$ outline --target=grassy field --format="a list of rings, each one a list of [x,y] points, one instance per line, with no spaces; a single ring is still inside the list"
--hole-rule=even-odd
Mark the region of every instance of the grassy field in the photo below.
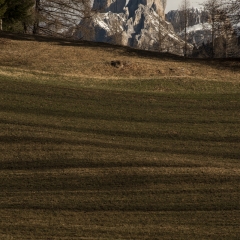
[[[221,61],[183,60],[179,58],[106,45],[74,42],[42,38],[34,39],[30,36],[14,36],[6,33],[0,37],[0,184],[1,188],[0,201],[0,239],[217,239],[239,239],[240,233],[240,83],[239,61]],[[114,68],[109,63],[113,59],[123,59],[131,64],[121,69]]]

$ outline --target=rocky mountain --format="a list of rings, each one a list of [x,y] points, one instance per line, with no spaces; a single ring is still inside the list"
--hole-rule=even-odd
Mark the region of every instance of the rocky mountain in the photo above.
[[[171,23],[165,21],[165,15],[164,13],[166,5],[166,0],[94,0],[93,5],[93,10],[97,10],[100,12],[94,15],[91,19],[86,19],[81,22],[78,29],[74,34],[76,38],[81,38],[101,42],[107,42],[131,46],[131,47],[149,50],[168,52],[174,53],[179,55],[183,55],[183,49],[184,43],[179,36],[177,36]],[[192,45],[187,45],[191,51]]]
[[[106,12],[110,11],[115,13],[119,13],[123,12],[125,7],[128,8],[129,15],[130,17],[134,16],[135,12],[138,8],[138,5],[141,4],[145,6],[147,6],[154,9],[156,13],[162,17],[163,18],[165,17],[164,13],[166,6],[166,0],[94,0],[93,5],[93,9],[96,10],[102,10]]]
[[[188,10],[187,34],[188,42],[197,46],[201,46],[203,42],[206,43],[211,40],[211,27],[208,23],[208,19],[209,17],[208,12],[201,9],[196,8],[192,8]],[[166,14],[166,20],[171,23],[177,35],[181,37],[183,39],[185,34],[184,33],[184,12],[179,10],[172,10]]]
[[[195,8],[190,8],[192,9],[188,9],[188,21],[187,25],[190,27],[195,25],[202,24],[207,22],[209,17],[208,16],[208,12],[201,9]],[[183,30],[184,26],[184,12],[180,10],[171,10],[173,11],[169,11],[165,16],[167,21],[171,23],[173,25],[174,29],[176,32],[180,32]]]
[[[219,34],[216,34],[216,37],[214,41],[214,49],[212,49],[212,27],[209,23],[209,16],[208,12],[201,9],[193,8],[188,10],[188,19],[186,33],[187,31],[187,41],[194,46],[192,53],[192,57],[211,57],[214,51],[214,56],[219,58],[230,57],[234,57],[239,56],[239,47],[240,43],[239,40],[240,32],[238,26],[240,27],[240,24],[237,24],[235,22],[231,22],[231,18],[229,18],[229,22],[232,27],[228,32],[223,32]],[[175,11],[171,11],[166,14],[166,20],[171,23],[177,35],[183,39],[185,38],[184,23],[184,12],[177,10]]]

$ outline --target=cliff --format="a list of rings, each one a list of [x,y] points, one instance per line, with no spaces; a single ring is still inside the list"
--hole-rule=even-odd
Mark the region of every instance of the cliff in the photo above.
[[[188,10],[187,35],[187,38],[189,43],[194,44],[197,46],[201,46],[204,41],[206,43],[211,40],[211,27],[208,23],[208,20],[209,16],[208,12],[201,9],[193,8],[192,8]],[[184,15],[183,11],[178,10],[174,10],[169,12],[165,15],[167,21],[171,23],[177,35],[184,39],[184,34],[185,36],[184,29]]]
[[[171,24],[165,21],[165,15],[164,13],[166,5],[166,0],[124,0],[126,1],[118,0],[94,0],[93,7],[94,10],[100,10],[100,13],[96,14],[90,19],[85,20],[81,22],[78,30],[74,33],[76,38],[80,38],[93,41],[102,42],[107,42],[117,44],[130,46],[136,48],[165,52],[169,52],[181,55],[183,54],[183,48],[184,44],[180,37],[176,35]],[[190,44],[189,46],[190,50],[192,47]]]
[[[206,23],[208,20],[209,15],[208,12],[201,9],[195,8],[190,8],[192,9],[188,9],[188,27],[194,26],[194,25]],[[185,15],[184,17],[184,12],[179,10],[171,10],[173,11],[169,11],[166,15],[166,20],[172,24],[174,28],[175,32],[180,32],[183,30],[184,26],[184,21]]]
[[[135,13],[135,12],[138,8],[139,4],[146,6],[150,8],[153,8],[156,13],[164,19],[165,17],[165,13],[164,13],[166,6],[166,0],[94,0],[93,5],[93,9],[96,10],[100,10],[103,12],[108,12],[110,11],[114,13],[123,13],[124,11],[128,11],[129,13],[129,17],[133,17]]]

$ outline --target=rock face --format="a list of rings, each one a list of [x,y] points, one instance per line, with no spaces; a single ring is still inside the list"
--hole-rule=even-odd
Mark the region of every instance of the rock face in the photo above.
[[[108,12],[110,11],[115,13],[119,13],[123,12],[123,10],[126,4],[126,0],[94,0],[93,5],[93,9],[99,11],[104,12]]]
[[[189,14],[187,26],[187,38],[189,43],[194,44],[197,46],[201,46],[203,42],[206,43],[211,40],[211,26],[207,23],[208,21],[209,16],[207,12],[200,9],[194,8],[190,9],[189,10]],[[185,34],[184,31],[184,15],[183,11],[176,10],[172,11],[171,11],[166,14],[166,20],[172,24],[174,29],[178,36],[179,36],[183,39]]]
[[[182,55],[184,43],[181,38],[176,35],[172,26],[170,23],[165,21],[165,16],[164,12],[166,5],[166,0],[95,0],[93,4],[93,9],[102,11],[89,19],[82,21],[78,29],[74,34],[76,38],[83,38],[83,39],[101,42],[106,42],[125,45],[141,49],[175,53],[176,54]],[[190,44],[189,46],[190,50],[192,47]],[[88,33],[86,35],[86,28]]]
[[[129,15],[130,17],[134,16],[135,12],[138,8],[139,4],[141,4],[150,8],[153,8],[157,14],[163,18],[165,18],[165,14],[164,13],[166,6],[166,0],[94,0],[93,5],[93,9],[95,10],[99,10],[107,12],[110,11],[114,13],[120,13],[124,12],[124,7],[128,8]]]
[[[209,17],[208,12],[205,11],[201,9],[195,8],[190,8],[188,12],[189,17],[188,18],[188,27],[190,27],[199,24],[203,23],[202,24],[207,22]],[[172,24],[174,28],[175,32],[181,32],[183,29],[184,19],[184,15],[183,11],[177,10],[171,10],[173,11],[169,11],[166,15],[166,20]]]
[[[165,15],[164,13],[166,6],[166,0],[129,0],[128,4],[125,6],[128,8],[129,12],[129,16],[132,17],[134,16],[135,12],[138,8],[139,4],[144,5],[142,6],[147,6],[148,8],[152,8],[158,15],[162,17],[162,19],[165,19]]]

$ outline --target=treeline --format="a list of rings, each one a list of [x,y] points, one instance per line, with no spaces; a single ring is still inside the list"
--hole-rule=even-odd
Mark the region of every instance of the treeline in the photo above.
[[[208,42],[203,42],[202,46],[198,47],[195,44],[192,54],[193,57],[210,57],[214,58],[235,57],[240,57],[240,48],[239,50],[240,42],[240,0],[206,0],[202,5],[204,10],[207,14],[207,22],[206,29],[202,30],[209,30],[209,35],[204,40]],[[184,30],[185,52],[186,55],[188,50],[187,48],[188,34],[187,29],[189,25],[190,19],[190,0],[183,0],[179,10],[182,12],[182,27]]]
[[[84,18],[90,18],[96,13],[92,9],[90,0],[23,0],[0,0],[0,20],[1,30],[37,34],[52,35],[65,36],[63,37],[70,36],[73,34],[75,28],[79,27],[79,22]]]
[[[0,30],[29,33],[30,34],[38,34],[54,36],[71,37],[75,37],[76,30],[79,29],[83,38],[88,39],[95,39],[89,36],[93,33],[89,30],[89,25],[93,16],[98,11],[102,11],[98,6],[96,11],[92,9],[92,0],[0,0]],[[210,29],[207,44],[206,42],[201,46],[194,47],[193,51],[189,46],[187,29],[190,22],[190,11],[189,13],[190,4],[189,0],[182,0],[180,8],[182,13],[181,22],[184,34],[183,38],[185,43],[183,52],[184,56],[207,57],[240,57],[240,36],[240,30],[239,26],[240,20],[240,0],[207,0],[202,4],[204,11],[208,12],[208,22]],[[159,49],[162,49],[162,43],[166,36],[161,34],[162,28],[159,27]],[[116,22],[116,28],[117,30],[120,24]],[[116,35],[116,43],[120,36]],[[103,0],[98,2],[102,4]],[[81,22],[82,18],[85,20]]]
[[[210,55],[212,58],[217,57],[235,57],[239,56],[240,52],[239,50],[238,33],[239,30],[237,25],[240,21],[240,0],[232,0],[228,1],[216,0],[207,0],[203,5],[205,9],[209,12],[209,21],[211,28],[211,40],[209,44],[210,50]]]
[[[23,31],[27,24],[28,24],[33,21],[33,11],[34,1],[32,0],[0,0],[0,30],[14,30],[17,28],[21,28],[22,30]]]

